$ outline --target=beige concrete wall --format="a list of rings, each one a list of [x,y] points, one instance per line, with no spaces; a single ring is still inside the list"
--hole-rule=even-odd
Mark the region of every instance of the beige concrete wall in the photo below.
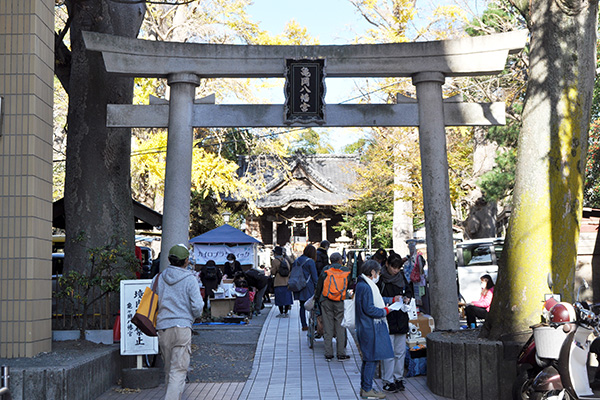
[[[51,351],[51,229],[52,207],[52,141],[54,0],[0,0],[0,94],[3,98],[4,115],[1,128],[0,145],[0,357],[31,357],[43,351]]]

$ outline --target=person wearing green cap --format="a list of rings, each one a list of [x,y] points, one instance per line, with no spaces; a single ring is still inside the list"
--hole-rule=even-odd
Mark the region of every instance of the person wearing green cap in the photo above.
[[[190,362],[192,330],[192,325],[195,319],[201,316],[204,304],[195,275],[186,268],[189,263],[189,251],[185,245],[179,243],[170,249],[168,258],[170,265],[153,279],[158,279],[157,289],[159,300],[156,329],[158,333],[159,343],[165,366],[165,379],[167,388],[164,400],[179,400],[184,390],[187,372]]]

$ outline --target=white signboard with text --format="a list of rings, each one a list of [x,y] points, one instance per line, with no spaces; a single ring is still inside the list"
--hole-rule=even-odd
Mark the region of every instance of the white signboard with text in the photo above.
[[[205,264],[209,260],[213,260],[218,265],[224,264],[227,261],[226,256],[231,253],[235,255],[237,261],[241,264],[254,264],[254,247],[252,244],[232,246],[232,247],[225,245],[215,245],[193,244],[193,255],[196,264]]]
[[[121,330],[120,351],[121,355],[135,355],[158,354],[158,337],[150,337],[142,333],[136,326],[131,323],[131,319],[135,314],[144,292],[145,288],[151,286],[152,279],[139,279],[137,280],[122,280],[120,283],[120,302]]]

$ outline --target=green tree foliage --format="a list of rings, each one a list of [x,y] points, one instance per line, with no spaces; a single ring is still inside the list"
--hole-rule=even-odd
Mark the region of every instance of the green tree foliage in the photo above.
[[[597,208],[600,207],[600,153],[599,149],[600,141],[600,80],[597,75],[594,84],[593,100],[591,108],[591,120],[588,143],[588,152],[586,164],[584,195],[584,206]],[[597,43],[596,50],[596,62],[597,68],[600,64],[600,42]]]
[[[204,132],[197,130],[197,136],[199,140],[196,146],[204,148],[208,152],[214,152],[219,154],[223,158],[236,163],[239,155],[248,155],[254,148],[252,140],[252,132],[246,129],[232,128],[218,130],[219,134],[213,136],[214,130],[208,130]]]
[[[492,170],[484,174],[479,181],[479,185],[486,199],[490,201],[498,201],[505,198],[511,194],[514,187],[517,153],[516,148],[510,148],[506,150],[498,153],[495,159],[495,164]]]
[[[392,241],[394,197],[400,192],[400,199],[413,202],[413,218],[415,227],[418,228],[423,225],[423,201],[421,185],[421,168],[417,129],[406,129],[375,128],[371,133],[371,138],[367,140],[362,139],[350,147],[364,150],[360,166],[356,168],[357,180],[350,188],[357,195],[347,203],[337,208],[338,212],[344,216],[342,222],[337,229],[350,231],[356,237],[361,238],[366,237],[367,226],[364,213],[370,210],[375,212],[372,234],[374,247],[391,247]],[[450,195],[453,203],[457,203],[467,190],[462,183],[470,176],[472,168],[472,158],[471,129],[448,128],[447,138],[450,186]],[[401,168],[405,181],[399,184],[394,184],[394,176],[399,172],[397,168]]]
[[[560,293],[567,302],[572,299],[584,187],[582,166],[586,156],[591,106],[597,61],[594,53],[597,46],[598,3],[513,0],[523,17],[527,19],[531,34],[529,67],[527,73],[527,89],[519,138],[518,157],[512,206],[511,220],[499,269],[495,295],[481,336],[496,340],[528,330],[529,326],[539,320],[540,304],[546,289],[546,279],[549,273],[553,280],[555,293]]]
[[[498,202],[511,197],[514,186],[517,158],[517,152],[518,136],[520,128],[520,118],[509,119],[508,125],[504,126],[489,127],[486,138],[498,144],[499,148],[495,160],[495,164],[491,171],[484,174],[478,181],[485,199]],[[519,115],[522,111],[522,101],[512,106],[511,115]]]
[[[325,154],[332,153],[334,149],[331,144],[327,143],[328,135],[326,132],[319,132],[311,128],[300,130],[297,134],[297,138],[292,140],[290,148],[290,152],[301,152],[305,154]]]
[[[190,213],[190,237],[194,237],[211,230],[221,225],[222,223],[221,212],[222,212],[217,203],[213,198],[204,196],[196,190],[192,190],[191,196]]]
[[[58,298],[64,298],[72,304],[75,315],[81,315],[80,324],[80,339],[85,339],[85,330],[90,329],[88,322],[91,306],[105,297],[110,293],[118,292],[120,288],[120,280],[135,278],[135,272],[139,272],[141,267],[139,261],[135,256],[127,242],[119,242],[113,238],[113,242],[107,245],[87,250],[90,267],[89,271],[82,272],[74,270],[69,271],[59,278],[58,283],[59,290],[54,294]]]
[[[474,15],[470,22],[465,28],[465,32],[470,36],[478,36],[511,31],[518,27],[525,27],[526,23],[519,13],[508,1],[501,0],[491,1],[481,16]]]
[[[357,196],[337,210],[345,217],[339,228],[352,232],[355,237],[366,237],[367,224],[363,213],[370,210],[375,212],[372,234],[374,246],[391,247],[392,241],[394,198],[412,202],[414,224],[416,228],[424,225],[420,155],[417,130],[408,128],[375,128],[365,131],[365,138],[344,148],[347,153],[358,152],[362,154],[361,165],[357,170],[358,180],[351,188]],[[412,28],[417,15],[414,1],[394,0],[350,0],[357,10],[373,27],[355,41],[361,43],[394,43],[428,39],[444,39],[460,34],[460,29],[467,21],[465,11],[455,6],[438,6],[427,17],[429,23],[416,30]],[[465,183],[472,172],[472,130],[460,128],[448,128],[447,141],[450,172],[450,190],[453,203],[457,203],[466,191]],[[415,89],[409,79],[390,78],[365,80],[359,88],[362,102],[378,102],[395,103],[398,93],[415,98]],[[456,86],[450,85],[444,88],[446,97],[457,93]],[[399,173],[403,176],[404,182],[394,184],[394,176]]]
[[[372,247],[391,247],[392,241],[393,216],[394,174],[393,158],[385,140],[371,140],[366,148],[366,152],[361,159],[361,167],[356,169],[357,181],[349,188],[358,195],[342,206],[337,207],[336,211],[344,216],[343,221],[334,229],[350,231],[365,246],[367,241],[361,239],[367,237],[368,225],[365,216],[366,210],[375,212],[372,228]]]
[[[191,225],[192,234],[199,234],[206,230],[214,228],[209,220],[220,221],[220,214],[224,209],[223,197],[246,200],[244,209],[239,204],[231,205],[232,211],[239,214],[260,213],[254,203],[262,186],[261,175],[240,178],[237,174],[237,156],[267,153],[274,154],[276,159],[292,152],[301,147],[306,147],[310,153],[320,153],[330,151],[331,147],[321,143],[319,134],[311,130],[280,130],[203,128],[194,130]],[[149,4],[140,37],[153,40],[189,42],[235,44],[317,44],[316,40],[309,35],[306,29],[293,20],[288,22],[280,35],[271,35],[250,18],[246,9],[250,2],[246,0],[212,0],[175,6],[167,4]],[[132,157],[132,185],[136,199],[154,207],[156,201],[160,202],[163,188],[166,144],[166,131],[155,130],[137,130]],[[270,83],[265,80],[235,79],[202,79],[195,97],[204,97],[214,94],[217,103],[225,103],[237,98],[245,103],[261,103],[256,95],[257,89],[269,87]],[[148,96],[167,97],[168,87],[163,79],[136,79],[136,104],[148,103]]]
[[[590,125],[587,160],[586,161],[586,166],[584,196],[584,206],[591,207],[600,208],[600,120],[595,120]]]
[[[527,78],[528,49],[516,55],[509,55],[508,68],[499,75],[494,77],[472,78],[465,79],[461,83],[468,89],[463,92],[469,101],[504,101],[506,105],[507,124],[503,126],[495,126],[487,129],[486,139],[498,146],[494,167],[479,178],[478,183],[484,197],[489,201],[504,203],[510,202],[511,197],[514,186],[517,157],[517,145],[519,133],[521,126],[521,115],[523,108]],[[518,11],[506,1],[500,0],[490,2],[482,15],[473,17],[465,30],[470,36],[478,36],[511,31],[525,28],[526,23]]]
[[[342,148],[342,152],[346,154],[358,153],[362,153],[367,149],[368,145],[368,140],[363,138],[360,138],[360,139],[353,143],[347,145]]]

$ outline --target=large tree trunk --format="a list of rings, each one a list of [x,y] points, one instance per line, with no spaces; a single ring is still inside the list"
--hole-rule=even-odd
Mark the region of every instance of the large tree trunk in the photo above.
[[[474,239],[496,237],[496,226],[497,206],[495,202],[487,202],[484,198],[480,197],[476,201],[471,207],[467,219],[463,222],[464,232],[465,236],[469,239]]]
[[[71,63],[69,83],[69,100],[67,154],[65,193],[66,235],[65,254],[65,269],[85,272],[89,270],[88,249],[119,242],[127,241],[133,250],[134,238],[134,221],[130,185],[130,129],[107,129],[106,124],[106,108],[109,103],[131,103],[133,94],[133,79],[117,77],[106,73],[100,53],[85,51],[81,31],[94,31],[135,38],[142,23],[145,10],[145,4],[126,5],[108,0],[72,0],[67,3],[71,21]]]
[[[521,9],[528,18],[531,34],[530,72],[518,149],[518,160],[512,214],[490,316],[481,335],[496,339],[506,334],[528,331],[531,324],[539,322],[544,292],[548,294],[547,279],[548,273],[552,275],[555,293],[561,293],[566,301],[572,298],[577,246],[582,210],[583,184],[590,112],[594,85],[596,40],[597,2],[532,0],[529,10]]]

